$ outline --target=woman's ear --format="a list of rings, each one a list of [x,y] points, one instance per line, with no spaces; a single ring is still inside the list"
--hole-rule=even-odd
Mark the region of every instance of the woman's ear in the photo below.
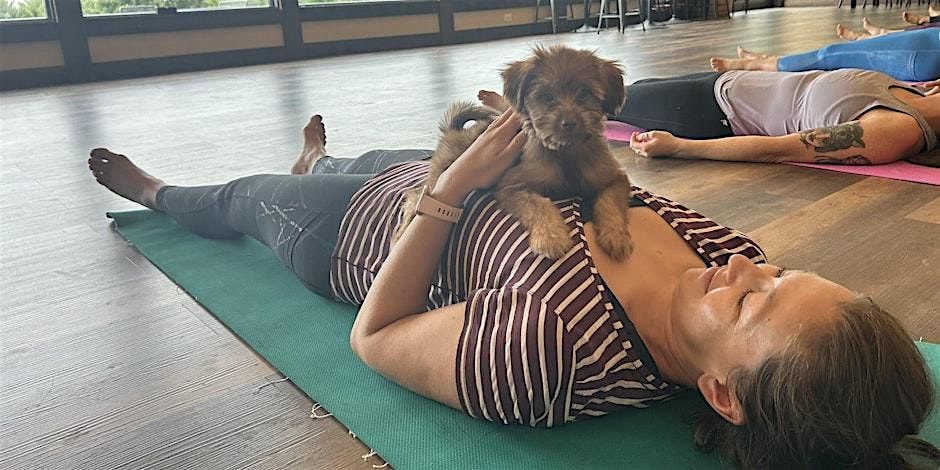
[[[535,56],[528,59],[511,63],[500,73],[504,83],[503,95],[515,111],[526,116],[524,99],[531,79],[532,72],[535,70]]]
[[[599,65],[604,82],[604,88],[603,111],[609,115],[615,115],[619,113],[625,102],[626,98],[626,90],[623,83],[623,69],[614,61],[601,60]]]
[[[742,406],[736,397],[731,391],[727,385],[714,376],[706,374],[702,374],[697,380],[697,385],[700,392],[711,407],[726,420],[732,424],[739,426],[745,424],[746,420]]]

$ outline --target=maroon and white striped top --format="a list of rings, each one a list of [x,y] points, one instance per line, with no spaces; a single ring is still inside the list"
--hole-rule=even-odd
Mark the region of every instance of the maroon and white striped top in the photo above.
[[[577,245],[558,261],[534,254],[528,246],[528,234],[515,218],[499,209],[490,193],[478,190],[466,200],[462,217],[453,230],[428,291],[428,310],[466,301],[465,321],[458,346],[456,366],[458,396],[465,411],[474,417],[506,423],[518,423],[533,426],[554,426],[584,417],[602,415],[625,406],[646,407],[675,393],[680,387],[663,382],[630,321],[599,277],[586,243],[579,198],[555,201]],[[428,171],[426,160],[393,166],[370,180],[354,195],[341,226],[331,268],[331,285],[338,301],[361,305],[375,276],[389,252],[391,235],[398,221],[405,190],[420,186]],[[748,238],[674,202],[634,187],[634,197],[656,212],[676,230],[708,266],[725,265],[732,254],[741,253],[756,262],[765,262],[763,252]]]

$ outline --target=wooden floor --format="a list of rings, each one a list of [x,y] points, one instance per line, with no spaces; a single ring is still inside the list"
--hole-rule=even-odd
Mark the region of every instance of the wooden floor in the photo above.
[[[103,212],[135,208],[96,185],[84,164],[89,149],[103,145],[129,155],[154,174],[176,184],[214,183],[249,173],[286,172],[301,142],[300,127],[313,112],[325,114],[331,154],[350,157],[373,148],[432,147],[436,121],[450,100],[473,97],[477,88],[499,88],[498,68],[521,55],[534,43],[563,43],[592,49],[624,63],[630,80],[702,71],[710,54],[732,54],[736,44],[769,52],[794,52],[831,43],[836,22],[859,23],[863,14],[889,26],[900,26],[899,10],[788,9],[740,13],[731,20],[671,24],[662,29],[521,38],[478,44],[381,53],[133,80],[0,93],[2,285],[0,289],[0,468],[323,468],[369,469],[380,460],[359,458],[370,451],[333,419],[310,420],[311,399],[287,382],[257,389],[281,376],[111,230]],[[627,155],[629,170],[634,183],[682,201],[723,223],[751,233],[779,265],[810,270],[870,295],[902,319],[913,337],[940,343],[940,188],[788,166],[640,159]]]

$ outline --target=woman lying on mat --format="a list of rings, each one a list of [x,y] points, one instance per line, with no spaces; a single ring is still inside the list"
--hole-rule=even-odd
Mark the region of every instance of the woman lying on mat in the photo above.
[[[711,68],[720,72],[731,70],[747,70],[797,72],[816,70],[833,70],[851,68],[866,69],[884,73],[899,80],[921,82],[940,78],[940,28],[930,28],[917,30],[903,31],[851,42],[832,44],[819,49],[798,54],[782,56],[777,56],[755,53],[738,48],[739,58],[710,58]]]
[[[937,145],[937,132],[940,128],[940,93],[926,96],[924,91],[876,72],[847,69],[828,72],[821,71],[798,73],[744,71],[708,72],[670,78],[641,80],[627,86],[627,100],[621,112],[612,118],[650,131],[633,135],[630,146],[643,157],[674,157],[731,161],[826,163],[831,164],[880,164],[903,160],[940,167],[940,156],[931,152]],[[483,103],[496,109],[505,109],[509,106],[497,93],[483,90],[478,96]]]
[[[862,23],[863,31],[856,31],[839,24],[836,27],[836,35],[841,38],[853,41],[872,38],[898,32],[922,29],[926,29],[940,27],[940,14],[931,7],[929,9],[931,16],[924,16],[914,15],[908,12],[904,12],[904,19],[912,24],[912,25],[904,29],[890,29],[878,26],[869,21],[867,18],[863,18]],[[745,58],[746,56],[742,54],[743,49],[739,48],[739,58]]]
[[[909,24],[916,26],[922,26],[934,23],[940,23],[940,9],[935,8],[931,5],[928,5],[928,15],[921,15],[907,11],[902,12],[902,19]]]
[[[404,387],[482,419],[533,426],[553,426],[630,407],[654,407],[684,387],[698,390],[714,410],[697,415],[695,438],[701,449],[717,450],[747,468],[835,467],[895,462],[900,444],[932,448],[914,437],[933,401],[933,392],[922,357],[898,322],[866,297],[811,273],[767,264],[760,248],[751,239],[661,196],[635,187],[629,227],[635,248],[630,260],[616,263],[597,248],[593,223],[583,219],[579,200],[556,201],[570,227],[575,247],[557,261],[532,254],[523,228],[497,206],[488,189],[514,164],[525,141],[518,117],[507,111],[444,173],[426,197],[463,210],[455,224],[437,215],[417,215],[395,246],[389,246],[405,191],[423,184],[431,151],[372,151],[354,160],[325,157],[325,131],[319,115],[304,129],[305,147],[293,169],[312,168],[312,174],[250,176],[217,186],[188,187],[170,186],[105,148],[92,151],[89,166],[97,181],[121,196],[173,217],[183,227],[207,238],[236,238],[246,234],[266,244],[314,293],[361,306],[351,334],[351,348],[369,366]]]

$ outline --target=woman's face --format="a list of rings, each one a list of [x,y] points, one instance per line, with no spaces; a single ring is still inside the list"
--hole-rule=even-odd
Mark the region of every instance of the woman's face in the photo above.
[[[736,367],[754,368],[774,352],[782,349],[801,329],[827,327],[840,302],[851,300],[855,294],[846,288],[808,272],[782,269],[768,264],[756,265],[743,255],[733,255],[727,265],[719,268],[691,269],[683,274],[673,298],[672,329],[676,340],[703,373],[724,377]]]

